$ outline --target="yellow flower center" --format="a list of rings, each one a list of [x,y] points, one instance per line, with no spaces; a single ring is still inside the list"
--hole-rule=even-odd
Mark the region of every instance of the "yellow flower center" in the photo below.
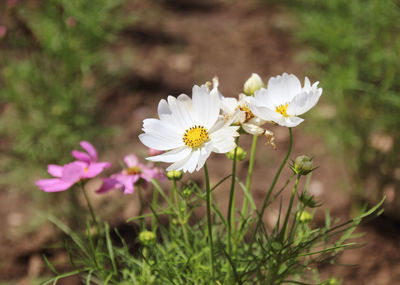
[[[203,143],[209,140],[209,135],[207,129],[202,126],[194,126],[185,131],[185,133],[183,137],[183,140],[186,146],[188,146],[192,148],[196,148],[200,147]]]
[[[140,167],[136,166],[135,167],[131,167],[126,169],[126,174],[129,175],[136,175],[141,173],[141,171]]]
[[[243,105],[239,107],[240,110],[244,112],[245,112],[246,120],[247,121],[255,117],[253,113],[251,111],[246,105]]]
[[[275,111],[278,113],[282,114],[285,118],[286,117],[288,116],[287,112],[288,104],[287,102],[286,104],[284,104],[277,106]]]

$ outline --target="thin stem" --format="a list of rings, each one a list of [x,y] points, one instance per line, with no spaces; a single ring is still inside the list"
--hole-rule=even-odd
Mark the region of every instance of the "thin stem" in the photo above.
[[[247,193],[250,193],[250,189],[252,178],[253,171],[254,167],[256,148],[257,143],[258,139],[258,136],[253,136],[253,138],[251,150],[248,172],[246,180],[246,189]],[[243,217],[246,217],[249,203],[249,198],[245,195],[242,207],[241,214],[242,219],[240,224],[239,229],[242,228],[244,221]]]
[[[285,237],[287,229],[287,225],[290,215],[293,204],[294,198],[297,190],[298,184],[300,180],[301,175],[299,174],[296,179],[295,184],[292,191],[290,200],[289,204],[283,225],[282,230],[282,242]]]
[[[142,215],[143,211],[143,203],[144,203],[142,194],[142,190],[139,184],[137,187],[137,188],[139,200],[140,205],[139,206],[139,211],[138,215]]]
[[[158,192],[153,186],[153,194],[152,207],[155,212],[158,207]],[[152,219],[152,231],[155,232],[157,227],[157,219],[154,213],[153,212]]]
[[[261,225],[262,221],[262,218],[266,208],[266,206],[274,188],[283,168],[286,164],[291,153],[292,149],[293,138],[292,133],[292,129],[288,127],[290,136],[289,142],[289,146],[288,151],[277,172],[266,196],[263,203],[259,216],[255,231],[254,231],[252,239],[253,241],[255,237],[258,230]]]
[[[208,169],[206,164],[204,164],[204,169],[206,184],[206,192],[207,212],[207,221],[209,242],[210,252],[211,273],[211,277],[213,281],[214,279],[214,264],[213,245],[212,230],[211,209],[211,190],[210,186]]]
[[[176,214],[179,222],[182,227],[182,229],[184,237],[185,242],[187,247],[190,248],[190,244],[189,240],[188,235],[186,224],[184,220],[181,216],[180,201],[177,190],[177,183],[175,179],[174,178],[172,189],[176,207]]]
[[[231,255],[232,251],[232,228],[234,228],[235,223],[234,214],[233,207],[234,209],[235,193],[236,172],[237,156],[237,146],[234,151],[234,154],[232,168],[231,184],[230,195],[229,200],[227,217],[228,221],[227,226],[228,224],[228,230],[227,234],[228,238],[228,251]],[[237,137],[236,140],[236,145],[238,146],[239,137]]]
[[[92,219],[94,223],[97,227],[99,230],[99,226],[97,222],[96,216],[92,207],[90,200],[84,187],[83,183],[79,183],[81,187],[83,193],[89,209]]]

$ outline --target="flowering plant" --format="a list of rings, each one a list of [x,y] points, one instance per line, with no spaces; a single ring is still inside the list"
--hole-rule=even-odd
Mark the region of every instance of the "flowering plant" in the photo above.
[[[325,226],[319,228],[313,221],[314,209],[321,206],[308,192],[308,184],[302,189],[300,182],[306,176],[308,182],[315,168],[312,159],[304,155],[297,157],[289,167],[294,171],[278,192],[275,188],[278,180],[291,155],[293,140],[291,128],[304,121],[299,116],[314,107],[323,91],[306,78],[303,88],[296,76],[285,74],[269,79],[267,86],[256,73],[245,83],[244,94],[239,95],[239,100],[225,97],[218,91],[218,80],[199,86],[193,86],[192,97],[183,94],[177,97],[170,96],[158,104],[158,118],[143,120],[143,133],[138,136],[144,145],[150,148],[148,161],[168,163],[166,176],[171,182],[168,194],[158,180],[164,177],[159,168],[141,163],[134,154],[124,157],[125,166],[123,171],[104,179],[97,193],[105,193],[114,188],[122,190],[126,194],[132,194],[137,186],[141,208],[139,215],[131,218],[128,222],[140,221],[140,231],[134,243],[132,236],[123,236],[115,229],[116,239],[112,239],[109,224],[97,225],[96,235],[92,234],[89,223],[86,238],[81,238],[65,230],[65,225],[60,225],[77,245],[79,254],[70,253],[75,270],[65,274],[59,274],[47,281],[53,282],[64,276],[79,274],[89,283],[102,284],[255,284],[310,284],[310,280],[319,278],[314,264],[333,259],[346,248],[355,246],[355,242],[346,242],[353,237],[352,233],[363,218],[382,213],[378,210],[382,202],[368,211],[364,210],[358,217],[341,224],[331,224],[329,216]],[[268,188],[265,192],[261,206],[257,207],[251,188],[258,137],[264,135],[268,144],[275,146],[273,133],[264,127],[269,123],[288,127],[290,142],[285,156]],[[80,172],[70,179],[69,169],[84,162],[87,169],[98,165],[97,154],[89,144],[81,144],[88,154],[74,151],[72,155],[79,160],[61,167],[49,166],[49,173],[59,178],[55,184],[67,181],[72,184],[79,180],[89,178]],[[226,154],[232,161],[232,172],[212,186],[206,161],[213,152]],[[254,135],[250,152],[246,182],[242,184],[236,172],[238,162],[245,160],[247,153],[239,144],[239,133]],[[288,204],[280,204],[278,215],[274,225],[265,225],[263,216],[292,182]],[[213,194],[228,179],[230,183],[227,209],[222,209],[213,198]],[[143,200],[139,186],[153,184],[151,213],[143,214]],[[185,179],[185,173],[204,170],[205,184]],[[240,208],[235,200],[238,185],[243,192],[244,197]],[[205,218],[198,217],[197,213],[205,207]],[[162,222],[161,217],[168,217],[168,222]],[[46,183],[40,182],[42,190]]]

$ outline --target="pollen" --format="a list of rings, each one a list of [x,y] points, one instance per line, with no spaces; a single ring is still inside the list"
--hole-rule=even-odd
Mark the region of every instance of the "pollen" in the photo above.
[[[136,175],[141,173],[141,171],[140,167],[136,166],[134,167],[127,168],[126,171],[125,169],[127,175]]]
[[[278,113],[279,113],[285,117],[289,116],[288,115],[287,113],[288,103],[284,104],[283,104],[276,107],[275,111]]]
[[[239,107],[240,110],[244,112],[245,112],[246,120],[247,121],[255,117],[253,113],[251,111],[248,106],[244,105],[243,105]]]
[[[209,135],[207,130],[205,127],[198,125],[200,126],[195,126],[190,128],[186,130],[183,136],[183,141],[185,145],[192,148],[196,148],[200,147],[203,143],[209,140]]]

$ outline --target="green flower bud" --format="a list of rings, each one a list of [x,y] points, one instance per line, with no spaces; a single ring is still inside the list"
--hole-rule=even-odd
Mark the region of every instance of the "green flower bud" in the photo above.
[[[190,198],[193,193],[193,191],[194,191],[192,187],[188,186],[187,186],[184,188],[183,189],[181,193],[183,197],[187,199],[188,198]]]
[[[169,180],[180,180],[182,178],[183,172],[181,171],[175,170],[171,170],[173,171],[168,171],[166,174],[166,175]]]
[[[293,171],[297,174],[301,175],[305,175],[309,173],[313,170],[313,167],[312,158],[309,157],[305,155],[300,155],[302,156],[298,156],[294,162],[294,165],[292,166],[291,167]]]
[[[244,93],[249,96],[254,96],[255,91],[256,91],[264,87],[265,87],[265,85],[261,78],[258,74],[254,73],[253,73],[251,77],[245,82],[244,87]]]
[[[302,193],[299,199],[303,204],[305,207],[314,208],[319,207],[321,204],[316,201],[315,202],[314,196],[307,195],[306,193]]]
[[[339,280],[333,277],[331,278],[330,278],[322,283],[324,285],[339,285],[342,283]]]
[[[297,219],[302,223],[309,223],[312,219],[312,217],[310,213],[306,211],[301,211],[303,212],[298,212],[296,216],[297,216]]]
[[[237,161],[241,161],[245,159],[247,155],[247,153],[244,149],[239,146],[238,145],[236,152],[236,159]],[[226,152],[226,156],[230,159],[232,160],[234,159],[235,149],[234,149],[227,153]]]
[[[146,246],[149,246],[155,244],[156,240],[156,234],[154,232],[150,231],[141,231],[139,235],[139,239],[142,244]]]

